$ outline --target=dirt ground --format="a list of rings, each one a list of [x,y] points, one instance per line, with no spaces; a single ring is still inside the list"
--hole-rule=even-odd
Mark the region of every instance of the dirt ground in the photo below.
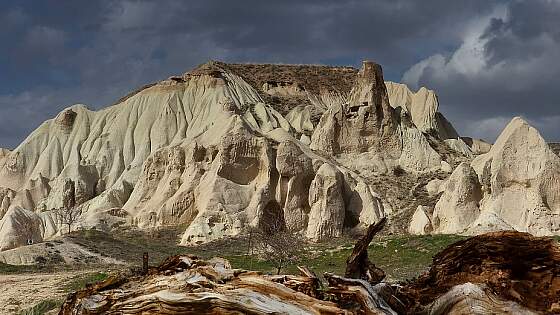
[[[11,274],[4,275],[0,274],[0,314],[15,314],[22,310],[29,308],[44,300],[51,299],[64,299],[67,293],[64,290],[64,286],[79,276],[84,274],[83,270],[81,271],[69,271],[45,274],[41,273]]]

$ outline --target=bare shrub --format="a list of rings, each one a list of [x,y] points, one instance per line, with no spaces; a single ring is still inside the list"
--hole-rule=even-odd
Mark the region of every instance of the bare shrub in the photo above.
[[[81,210],[79,208],[75,207],[62,207],[64,208],[60,208],[53,211],[56,219],[57,223],[63,226],[66,226],[68,231],[67,233],[71,233],[72,227],[77,223],[78,219],[81,214]]]
[[[298,234],[287,230],[282,220],[275,220],[263,227],[250,229],[249,234],[249,243],[250,255],[256,254],[259,258],[272,264],[276,270],[279,275],[283,268],[291,264],[296,264],[304,247],[305,243],[304,239]]]

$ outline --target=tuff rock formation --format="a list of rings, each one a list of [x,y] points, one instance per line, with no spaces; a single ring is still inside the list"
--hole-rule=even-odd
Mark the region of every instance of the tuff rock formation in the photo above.
[[[396,135],[398,123],[395,112],[390,105],[380,66],[371,62],[365,62],[357,77],[356,82],[350,93],[347,103],[331,107],[322,117],[312,137],[311,149],[333,154],[354,152],[359,153],[374,150],[380,150],[382,146],[390,154],[400,154],[400,141]]]
[[[375,168],[379,171],[392,169],[398,165],[406,170],[417,172],[434,171],[441,169],[446,159],[453,163],[453,156],[471,154],[470,150],[463,142],[464,150],[453,151],[454,146],[447,148],[455,153],[445,154],[436,150],[434,142],[444,147],[449,147],[444,141],[450,133],[455,137],[455,132],[438,122],[437,100],[433,94],[430,102],[423,98],[401,97],[399,93],[404,93],[404,88],[399,85],[387,83],[391,88],[393,98],[392,103],[382,78],[382,72],[379,66],[370,62],[365,62],[357,77],[356,82],[349,94],[346,102],[333,105],[322,116],[312,135],[310,148],[330,155],[369,154],[368,160],[377,159]]]
[[[83,105],[73,105],[44,123],[13,151],[0,150],[0,219],[35,227],[32,239],[43,240],[59,234],[60,224],[53,213],[56,209],[77,207],[81,215],[73,229],[96,228],[110,230],[123,224],[146,228],[168,225],[186,226],[181,244],[192,244],[242,234],[250,227],[265,227],[272,224],[303,234],[316,241],[338,236],[347,229],[360,229],[385,217],[385,206],[370,178],[360,175],[365,167],[370,172],[387,176],[400,169],[413,173],[451,172],[453,166],[472,154],[438,111],[437,96],[426,88],[414,94],[404,86],[384,82],[381,67],[373,62],[364,62],[362,69],[306,65],[271,65],[229,64],[212,61],[182,75],[146,86],[122,98],[115,105],[93,112]],[[18,235],[4,236],[3,250],[27,244],[28,235],[7,222],[3,231]],[[407,209],[394,209],[396,214]]]
[[[466,143],[470,148],[473,153],[477,155],[487,153],[489,152],[492,146],[492,145],[481,139],[477,139],[468,137],[461,137],[461,138],[465,144]]]
[[[114,105],[96,112],[88,110],[84,105],[75,105],[63,111],[53,119],[45,122],[12,152],[2,150],[0,157],[0,207],[3,223],[1,240],[4,249],[25,245],[27,237],[15,227],[16,221],[34,227],[33,240],[49,239],[60,228],[57,222],[39,224],[39,218],[52,218],[54,209],[78,207],[82,214],[74,229],[95,227],[107,230],[125,223],[145,228],[167,225],[187,225],[182,244],[202,242],[243,233],[247,226],[262,226],[279,217],[289,229],[304,233],[316,240],[339,235],[344,228],[359,228],[377,221],[384,216],[382,203],[371,187],[357,174],[343,167],[334,160],[312,151],[308,146],[311,126],[288,115],[294,103],[300,101],[306,106],[327,108],[348,99],[355,105],[367,100],[384,108],[378,117],[383,122],[374,126],[397,132],[392,118],[383,120],[381,116],[393,115],[385,94],[377,94],[377,89],[385,90],[379,65],[372,64],[357,77],[354,69],[316,66],[281,66],[263,65],[266,71],[259,73],[260,65],[240,65],[209,62],[184,75],[147,86],[126,96]],[[377,141],[372,133],[369,144],[355,144],[365,150],[368,145],[388,141],[398,146],[398,138]],[[354,77],[359,84],[350,83]],[[271,66],[280,72],[269,71]],[[316,116],[317,110],[308,113]],[[291,123],[283,115],[292,118]]]
[[[439,111],[439,104],[437,96],[434,91],[421,87],[417,92],[413,92],[404,84],[390,82],[386,82],[386,84],[390,105],[394,108],[400,108],[409,113],[415,126],[422,132],[433,132],[443,139],[455,139],[459,137],[458,133]]]
[[[560,235],[560,158],[550,148],[536,129],[517,116],[506,127],[488,153],[480,155],[474,159],[470,165],[464,163],[458,166],[445,184],[444,191],[435,208],[431,221],[434,233],[452,233],[477,234],[489,231],[504,230],[515,230],[527,232],[536,235]],[[411,227],[420,224],[413,220]]]

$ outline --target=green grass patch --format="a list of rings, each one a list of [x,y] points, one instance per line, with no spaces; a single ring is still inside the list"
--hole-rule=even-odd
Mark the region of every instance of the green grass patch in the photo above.
[[[89,249],[100,254],[125,261],[137,266],[142,265],[142,253],[149,252],[150,266],[156,266],[169,256],[179,254],[191,254],[207,259],[214,257],[222,257],[229,260],[234,268],[259,271],[272,274],[276,272],[273,264],[256,256],[246,255],[249,251],[248,239],[242,237],[218,240],[204,245],[184,247],[178,245],[181,228],[163,228],[158,230],[147,233],[143,231],[132,229],[108,233],[93,230],[76,232],[71,235],[72,241],[82,245]],[[404,280],[418,276],[428,268],[431,263],[433,256],[451,244],[466,238],[458,235],[430,235],[422,236],[396,235],[375,237],[369,248],[370,260],[387,273],[389,280]],[[313,244],[302,244],[303,250],[297,263],[285,267],[281,273],[298,273],[296,265],[306,265],[320,275],[326,272],[332,272],[338,274],[344,274],[347,258],[351,252],[356,240],[349,237],[334,239],[327,243]]]
[[[101,272],[94,272],[96,273],[91,273],[83,275],[78,276],[74,279],[68,283],[61,288],[66,292],[72,292],[80,290],[84,288],[88,285],[103,281],[109,276],[105,273]]]
[[[466,237],[452,235],[435,235],[431,236],[396,236],[374,239],[368,250],[370,260],[387,273],[388,279],[397,281],[409,279],[416,277],[427,270],[432,261],[433,256],[448,246]],[[354,243],[350,240],[346,240],[341,244],[332,245],[326,244],[312,245],[307,248],[296,264],[287,266],[281,273],[298,273],[297,265],[306,265],[319,275],[329,272],[341,275],[345,272],[347,257],[351,254]],[[223,253],[221,256],[229,260],[234,268],[261,271],[267,273],[275,273],[275,268],[271,263],[243,254],[231,254]],[[205,253],[208,258],[216,253]]]
[[[0,274],[6,274],[19,273],[32,272],[37,270],[38,268],[34,266],[18,265],[13,265],[2,263],[0,261]]]
[[[60,300],[51,299],[47,299],[42,301],[30,308],[25,310],[20,311],[18,314],[21,315],[42,315],[50,311],[54,310],[58,308],[64,303]]]

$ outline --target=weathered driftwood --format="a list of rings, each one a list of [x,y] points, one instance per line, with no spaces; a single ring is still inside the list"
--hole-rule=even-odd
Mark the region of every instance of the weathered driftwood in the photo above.
[[[274,282],[283,284],[285,286],[295,291],[303,293],[314,298],[321,298],[322,294],[320,290],[321,288],[321,281],[308,267],[303,267],[297,266],[301,274],[300,276],[290,275],[281,275],[271,276],[265,277]]]
[[[445,296],[449,299],[454,295],[447,294],[458,286],[468,283],[475,283],[480,289],[477,294],[458,291],[452,301],[439,300],[453,306],[453,301],[464,301],[469,298],[472,304],[491,313],[508,314],[503,309],[503,302],[493,303],[491,301],[514,301],[520,308],[524,307],[540,312],[560,313],[560,246],[554,239],[532,236],[526,233],[508,231],[489,233],[473,237],[453,244],[435,256],[429,272],[410,283],[397,290],[397,294],[412,312],[422,312],[432,314],[439,314],[432,302]],[[505,303],[504,307],[514,310],[510,303]]]
[[[515,302],[502,299],[494,294],[484,285],[479,284],[465,283],[466,284],[457,285],[453,287],[447,292],[429,305],[423,310],[417,313],[429,315],[443,315],[447,314],[460,315],[485,314],[495,314],[528,315],[539,314],[522,306]]]
[[[377,233],[382,230],[386,222],[386,218],[383,218],[380,222],[370,225],[365,235],[359,239],[354,248],[352,253],[348,258],[346,262],[347,265],[345,275],[346,278],[361,279],[365,280],[373,284],[376,284],[382,281],[386,276],[384,271],[376,266],[369,260],[367,248]]]
[[[346,309],[352,310],[356,314],[380,314],[395,315],[399,314],[386,302],[392,295],[392,290],[388,284],[382,283],[373,286],[367,281],[360,279],[351,279],[337,276],[330,273],[325,273],[324,276],[329,285],[325,293],[335,296],[335,300]]]
[[[306,267],[299,267],[301,275],[268,276],[255,272],[233,269],[226,260],[218,258],[206,261],[190,256],[176,256],[170,258],[157,268],[151,268],[147,275],[130,277],[114,276],[103,282],[72,294],[68,297],[59,314],[300,314],[428,314],[432,315],[455,314],[515,314],[560,313],[560,251],[557,242],[546,238],[536,238],[524,233],[512,232],[502,232],[478,236],[453,244],[436,256],[429,272],[411,282],[392,286],[386,283],[372,284],[370,279],[353,279],[325,273],[328,287],[322,288],[318,277]],[[361,257],[355,253],[363,254],[376,230],[380,229],[379,225],[370,228],[366,237],[360,240],[352,257]],[[349,259],[349,263],[364,262],[363,258]]]
[[[338,307],[335,303],[318,299],[290,288],[289,285],[307,283],[307,277],[286,276],[285,285],[278,283],[278,277],[267,277],[255,272],[232,269],[228,262],[222,259],[216,259],[205,261],[192,256],[173,256],[157,268],[152,268],[147,276],[125,277],[115,277],[104,282],[73,294],[67,298],[59,314],[65,315],[70,314],[349,314],[351,313]],[[113,286],[118,283],[118,287]]]

